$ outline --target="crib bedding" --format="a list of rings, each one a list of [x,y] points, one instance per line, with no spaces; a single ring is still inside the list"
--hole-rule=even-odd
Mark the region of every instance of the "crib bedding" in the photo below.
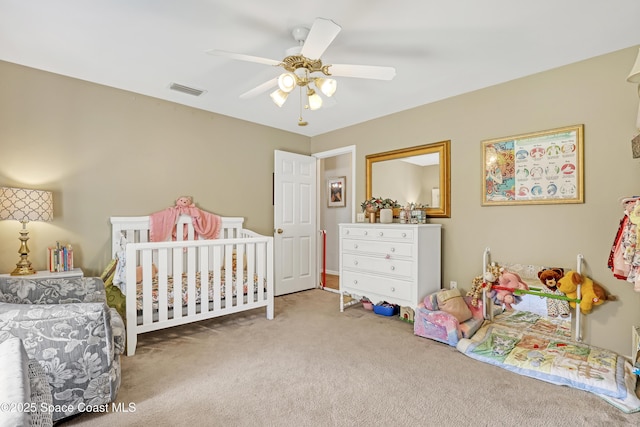
[[[182,306],[186,306],[188,302],[188,277],[186,273],[182,273],[182,279],[179,291],[175,286],[174,279],[171,275],[167,279],[167,308],[173,309],[176,293],[181,294]],[[159,307],[159,281],[157,276],[152,279],[152,308],[156,311]],[[136,284],[136,306],[139,313],[143,308],[143,284],[141,282]],[[207,288],[208,302],[212,302],[214,293],[213,288],[215,280],[215,276],[213,271],[209,271]],[[196,299],[197,304],[201,303],[202,290],[201,281],[201,273],[197,272],[195,277]],[[226,275],[223,270],[220,279],[220,295],[223,300],[226,296]],[[252,284],[245,270],[242,282],[242,291],[245,296]],[[237,275],[235,269],[232,274],[232,296],[237,297]],[[253,274],[253,293],[257,292],[259,280],[257,275]],[[266,279],[263,284],[263,290],[266,285]]]
[[[568,386],[591,392],[604,398],[611,403],[630,401],[632,406],[638,403],[635,393],[635,379],[631,387],[628,381],[624,358],[610,351],[571,340],[571,321],[560,319],[552,319],[525,311],[513,311],[496,316],[492,322],[487,322],[470,338],[462,338],[456,348],[464,354],[474,359],[520,374],[555,384]]]

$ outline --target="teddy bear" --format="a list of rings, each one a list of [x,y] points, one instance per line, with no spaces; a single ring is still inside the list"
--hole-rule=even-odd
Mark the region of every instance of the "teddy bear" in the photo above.
[[[577,299],[577,285],[581,283],[581,294],[580,309],[583,314],[589,314],[592,310],[593,306],[601,305],[607,300],[611,301],[616,299],[613,295],[608,295],[602,286],[596,283],[588,277],[580,274],[575,271],[569,271],[558,281],[557,288],[569,298],[573,299]],[[575,301],[570,301],[570,307],[576,307]]]
[[[180,196],[180,197],[176,199],[175,204],[177,207],[182,208],[194,207],[195,206],[193,202],[193,200],[191,196]]]
[[[497,279],[500,273],[500,267],[496,263],[492,263],[487,266],[487,271],[484,272],[484,275],[480,275],[474,278],[472,282],[472,286],[471,291],[467,292],[466,296],[471,297],[471,305],[474,307],[478,307],[479,301],[482,295],[483,290],[486,284],[491,286],[497,283]]]
[[[495,294],[493,295],[493,299],[496,304],[504,304],[505,310],[513,310],[512,304],[516,304],[521,301],[521,297],[514,295],[514,291],[519,290],[529,290],[528,285],[522,281],[521,277],[517,274],[506,270],[502,267],[498,281],[498,285],[494,287]]]
[[[560,268],[545,268],[537,273],[540,282],[545,286],[541,290],[541,292],[558,296],[565,296],[557,287],[557,283],[564,275],[564,269]],[[569,301],[553,298],[546,297],[547,313],[549,317],[558,317],[567,318],[570,314]]]

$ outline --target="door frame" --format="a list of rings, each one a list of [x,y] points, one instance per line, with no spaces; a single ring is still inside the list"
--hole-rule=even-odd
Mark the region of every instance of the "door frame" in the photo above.
[[[351,154],[351,175],[347,183],[347,205],[351,207],[351,222],[355,222],[356,218],[355,193],[356,195],[356,145],[351,145],[326,151],[310,154],[317,159],[317,165],[316,169],[317,179],[317,187],[316,196],[317,200],[316,225],[317,232],[320,233],[321,229],[321,205],[320,201],[322,197],[322,188],[323,182],[320,175],[322,171],[319,163],[324,159],[334,157],[345,154]],[[319,275],[322,270],[322,239],[317,238],[317,271]],[[332,289],[325,289],[330,291]]]

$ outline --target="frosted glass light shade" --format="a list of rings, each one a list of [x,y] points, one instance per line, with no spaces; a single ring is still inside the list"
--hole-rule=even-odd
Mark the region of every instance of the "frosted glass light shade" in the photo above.
[[[311,90],[308,93],[309,109],[312,110],[316,110],[322,107],[322,99],[315,91]]]
[[[281,107],[285,103],[289,93],[285,92],[280,89],[276,90],[270,94],[270,96],[275,104],[279,107]]]
[[[280,89],[284,92],[288,93],[292,91],[296,86],[296,76],[292,73],[284,73],[279,76],[278,81],[278,85]]]
[[[334,94],[337,88],[337,82],[335,79],[317,78],[314,81],[316,86],[325,96],[330,97]]]

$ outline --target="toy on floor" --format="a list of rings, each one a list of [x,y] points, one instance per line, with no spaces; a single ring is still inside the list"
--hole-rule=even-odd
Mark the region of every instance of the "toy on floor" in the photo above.
[[[590,278],[575,271],[569,271],[557,282],[557,288],[567,296],[572,299],[577,299],[577,285],[581,283],[581,292],[580,311],[584,314],[590,313],[593,307],[602,304],[606,301],[611,301],[616,299],[613,295],[608,295],[602,286],[596,283]],[[575,307],[576,303],[572,301],[570,303],[571,307]]]
[[[514,291],[519,289],[528,291],[529,289],[528,285],[524,282],[518,274],[508,271],[503,268],[500,271],[500,275],[498,279],[498,285],[493,287],[494,292],[493,299],[496,304],[504,305],[505,309],[509,310],[513,310],[512,304],[516,304],[521,301],[521,297],[514,295]]]
[[[544,286],[540,291],[543,293],[560,296],[564,296],[566,295],[557,288],[557,283],[564,275],[564,269],[560,268],[547,268],[538,272],[538,277],[540,281]],[[570,309],[568,301],[552,298],[546,298],[547,311],[548,317],[558,317],[567,318],[570,314]]]
[[[489,286],[488,290],[490,290],[490,287],[497,284],[497,280],[500,274],[500,267],[494,263],[487,266],[487,271],[485,271],[483,275],[480,275],[474,278],[472,282],[472,286],[471,291],[467,292],[466,296],[471,297],[471,305],[474,307],[478,307],[478,303],[482,296],[482,293],[485,286]]]

